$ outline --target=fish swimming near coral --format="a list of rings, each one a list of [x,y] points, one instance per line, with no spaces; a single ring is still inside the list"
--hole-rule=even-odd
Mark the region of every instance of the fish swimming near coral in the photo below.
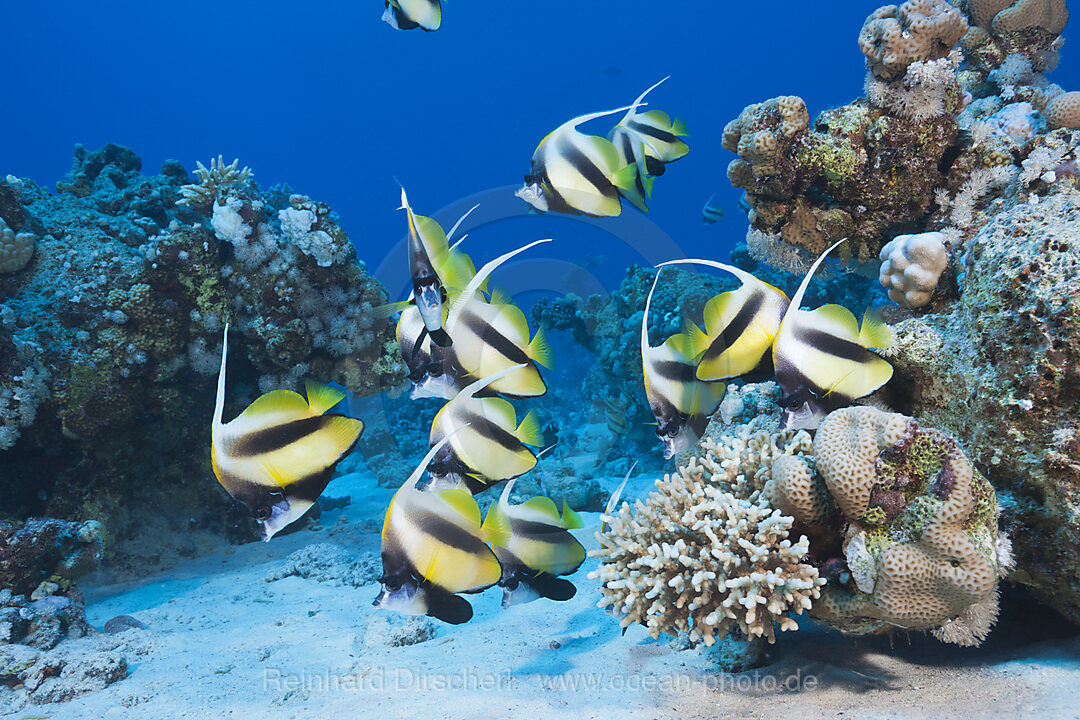
[[[669,78],[665,77],[642,93],[608,136],[619,152],[622,161],[627,164],[634,164],[638,170],[638,188],[651,193],[652,178],[664,174],[667,163],[673,162],[685,156],[689,150],[688,145],[681,138],[689,135],[684,123],[678,119],[673,120],[661,110],[655,109],[642,112],[638,111],[646,95]],[[624,196],[638,207],[637,202],[624,192]]]
[[[483,524],[488,536],[505,536],[505,543],[492,543],[492,548],[502,566],[502,575],[498,584],[504,588],[503,608],[537,599],[541,597],[559,601],[570,600],[577,592],[572,582],[558,577],[574,573],[586,559],[585,547],[567,530],[583,528],[581,517],[564,503],[561,515],[552,499],[545,497],[534,497],[518,505],[510,505],[509,500],[510,492],[516,480],[510,480],[504,488],[499,501],[491,506]]]
[[[491,392],[514,397],[534,397],[544,394],[547,389],[537,365],[552,366],[552,350],[541,327],[531,338],[527,321],[522,311],[498,293],[493,293],[489,303],[479,293],[479,285],[499,266],[521,252],[549,239],[533,242],[499,257],[485,264],[453,304],[447,322],[447,331],[454,340],[452,365],[448,366],[455,375],[460,388],[476,379],[488,377],[516,365],[525,366],[510,374],[500,377],[489,385]]]
[[[375,607],[411,614],[425,614],[451,624],[466,623],[474,614],[470,603],[458,594],[479,592],[498,583],[502,574],[501,564],[487,542],[506,545],[509,541],[508,534],[495,525],[481,528],[481,512],[476,502],[468,492],[458,489],[422,491],[417,488],[417,483],[430,462],[449,440],[445,438],[432,448],[391,500],[383,525],[381,552],[383,570],[381,591],[373,603]]]
[[[384,13],[381,19],[397,30],[409,30],[419,28],[428,32],[438,30],[441,25],[441,0],[386,0]]]
[[[799,309],[810,279],[829,253],[840,244],[842,240],[823,252],[808,271],[788,307],[773,344],[773,361],[776,379],[783,391],[781,428],[816,428],[826,414],[878,389],[892,378],[893,369],[889,362],[872,352],[870,348],[889,348],[892,343],[891,330],[868,309],[860,325],[853,314],[843,306],[831,304],[809,311]]]
[[[702,435],[710,417],[717,410],[726,390],[724,383],[702,381],[696,376],[697,358],[690,337],[681,333],[670,336],[661,346],[651,347],[648,337],[648,320],[651,302],[661,271],[658,271],[647,299],[641,327],[641,348],[644,384],[649,405],[657,421],[656,434],[663,441],[665,459],[692,447]]]
[[[415,340],[421,344],[429,334],[433,343],[441,347],[449,346],[452,342],[444,328],[449,306],[449,291],[463,288],[474,275],[472,261],[462,251],[448,247],[448,237],[437,222],[431,218],[415,214],[410,206],[404,186],[401,190],[401,209],[406,210],[409,235],[408,251],[412,289],[408,300],[379,306],[375,311],[376,317],[387,317],[412,305],[417,308],[424,324],[424,332]],[[472,210],[459,220],[452,233]]]
[[[706,202],[702,209],[701,215],[704,224],[711,225],[724,218],[725,215],[722,207],[718,204],[714,202],[715,192]]]
[[[279,531],[302,516],[314,503],[330,481],[336,464],[349,453],[361,436],[365,425],[361,420],[326,412],[347,396],[345,392],[309,381],[306,386],[307,399],[290,390],[276,390],[260,396],[238,416],[227,423],[221,422],[224,404],[228,329],[226,325],[212,427],[211,457],[213,470],[220,484],[235,498],[249,507],[260,525],[263,540],[268,541]]]
[[[530,174],[525,177],[525,186],[515,193],[540,212],[552,211],[601,217],[618,216],[621,212],[620,190],[633,193],[637,184],[637,167],[623,163],[618,152],[610,140],[600,136],[583,134],[576,129],[585,122],[629,109],[621,108],[579,116],[565,123],[547,135],[536,148],[532,157]]]
[[[487,332],[479,321],[470,320],[473,314],[493,315],[500,312],[480,308],[487,304],[482,293],[490,275],[497,267],[519,253],[549,239],[535,241],[492,260],[475,273],[462,292],[453,294],[447,319],[448,334],[453,338],[460,334],[464,337],[464,342],[455,346],[441,347],[434,345],[426,335],[424,324],[416,307],[407,307],[403,310],[396,329],[397,339],[413,385],[412,398],[439,397],[450,400],[469,384],[480,377],[485,338],[503,346],[505,337],[493,330]],[[535,364],[527,357],[520,375],[500,379],[491,392],[502,392],[509,395],[526,396],[543,393],[546,389]],[[495,302],[496,308],[506,308],[505,314],[525,320],[519,309],[505,302]],[[488,364],[495,363],[508,352],[515,353],[513,349],[504,347],[502,352],[492,351]],[[460,320],[464,311],[469,311],[461,330],[449,331],[450,326]],[[542,333],[534,346],[539,351],[547,346]],[[469,365],[463,365],[458,356],[459,350],[463,353]],[[500,293],[492,293],[492,300],[503,299]],[[523,347],[528,348],[530,340],[526,337]],[[477,331],[484,335],[478,338]]]
[[[487,489],[491,484],[520,476],[535,467],[537,458],[527,445],[540,446],[544,441],[535,413],[531,411],[518,424],[514,407],[505,399],[494,397],[477,397],[476,393],[500,378],[525,365],[516,365],[471,384],[441,408],[433,420],[429,437],[431,446],[441,445],[442,449],[429,464],[428,470],[432,480],[426,489],[464,484],[474,493]]]
[[[666,262],[660,265],[683,264],[699,264],[723,270],[736,276],[741,282],[739,289],[718,294],[707,302],[703,311],[705,326],[704,333],[693,323],[688,324],[685,332],[690,339],[691,354],[700,356],[696,372],[697,379],[710,381],[734,378],[755,371],[767,357],[789,303],[787,296],[779,289],[760,280],[750,273],[737,267],[709,260],[685,259]]]

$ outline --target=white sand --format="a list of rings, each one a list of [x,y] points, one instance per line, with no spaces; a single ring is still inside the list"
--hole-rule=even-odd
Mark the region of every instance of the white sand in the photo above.
[[[596,583],[585,577],[597,562],[590,559],[574,577],[579,595],[567,603],[540,601],[502,611],[500,589],[469,597],[477,613],[471,622],[454,628],[435,621],[435,638],[402,648],[364,639],[401,618],[370,607],[379,587],[374,583],[358,588],[291,576],[268,584],[263,577],[296,550],[317,541],[339,544],[354,553],[377,552],[382,515],[391,492],[376,487],[372,477],[355,473],[332,482],[328,496],[350,494],[355,501],[345,509],[324,514],[320,531],[305,530],[262,543],[226,548],[137,583],[87,586],[89,620],[99,628],[112,616],[130,613],[150,627],[118,635],[131,666],[127,679],[64,704],[30,707],[11,716],[18,718],[369,718],[629,718],[794,717],[801,718],[1010,717],[1021,714],[1080,718],[1080,641],[1076,638],[1039,643],[1025,642],[1000,626],[984,649],[967,650],[944,646],[925,636],[888,638],[848,639],[800,619],[801,631],[782,634],[771,652],[776,661],[762,670],[735,675],[714,672],[709,655],[699,650],[676,651],[665,638],[653,641],[637,626],[622,636],[615,620],[596,608]],[[584,514],[587,527],[579,536],[591,548],[599,515]],[[649,485],[643,478],[631,488],[641,494]]]

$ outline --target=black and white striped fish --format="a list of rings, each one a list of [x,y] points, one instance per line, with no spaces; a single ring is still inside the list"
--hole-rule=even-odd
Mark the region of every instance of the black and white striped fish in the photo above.
[[[758,368],[766,358],[779,329],[781,321],[788,307],[788,298],[781,290],[758,279],[754,275],[734,266],[704,259],[686,259],[666,262],[660,265],[681,264],[700,264],[726,271],[736,276],[743,283],[737,290],[721,293],[711,298],[703,309],[705,332],[690,322],[685,332],[690,337],[690,353],[699,357],[696,375],[698,379],[708,381],[729,379],[748,374]]]
[[[506,544],[510,539],[496,527],[481,529],[481,512],[476,502],[468,492],[456,488],[428,492],[417,489],[418,481],[432,459],[448,440],[444,440],[432,448],[391,500],[383,525],[381,551],[383,570],[381,590],[373,606],[408,614],[425,614],[452,624],[459,624],[469,620],[473,613],[470,603],[457,594],[479,592],[499,582],[503,571],[500,564],[487,542]]]
[[[620,189],[633,193],[637,180],[637,167],[623,163],[614,145],[607,138],[580,133],[576,127],[586,122],[628,109],[624,108],[588,114],[573,119],[560,126],[543,139],[534,152],[531,163],[531,173],[525,177],[525,186],[515,194],[541,212],[553,211],[602,217],[616,216],[621,213]]]
[[[715,192],[706,202],[702,209],[702,220],[704,224],[710,225],[714,224],[725,217],[724,209],[719,205],[713,202],[715,197]]]
[[[892,378],[893,369],[889,362],[872,352],[870,348],[889,348],[892,343],[892,334],[888,327],[868,309],[864,315],[861,327],[853,314],[843,306],[831,304],[809,311],[799,309],[810,279],[828,254],[840,244],[843,239],[823,252],[807,273],[790,303],[782,321],[773,345],[773,361],[776,379],[784,394],[781,403],[783,412],[781,428],[816,428],[826,414],[878,389]]]
[[[661,270],[657,274],[647,299],[641,327],[641,349],[645,390],[650,407],[657,421],[656,435],[663,441],[665,460],[692,447],[702,435],[710,417],[718,408],[726,389],[725,383],[701,381],[696,375],[697,361],[690,337],[681,333],[670,336],[661,346],[651,347],[648,337],[648,321],[651,302]]]
[[[441,443],[443,439],[449,439],[429,465],[430,482],[426,488],[459,486],[463,482],[472,493],[484,490],[493,483],[518,477],[535,467],[538,459],[528,445],[540,446],[544,439],[535,414],[532,410],[518,423],[514,407],[505,399],[494,397],[476,397],[477,393],[502,377],[525,365],[516,365],[471,384],[441,408],[433,420],[429,437],[431,447]]]
[[[263,540],[267,541],[283,528],[299,518],[313,505],[332,477],[335,465],[354,447],[365,427],[360,419],[325,413],[345,397],[347,393],[310,381],[306,385],[307,400],[291,390],[276,390],[259,397],[237,417],[227,423],[222,422],[224,402],[228,327],[226,327],[212,428],[211,458],[213,470],[220,484],[236,499],[247,505],[260,525]]]
[[[385,0],[385,9],[382,19],[396,29],[401,30],[410,30],[418,27],[425,31],[433,31],[438,30],[441,24],[441,0]]]
[[[510,480],[504,488],[499,501],[490,507],[483,526],[489,535],[499,534],[507,538],[503,544],[492,543],[492,548],[502,567],[502,574],[499,584],[504,590],[502,608],[544,597],[552,600],[563,601],[573,598],[576,593],[574,584],[558,576],[573,574],[587,558],[585,548],[568,530],[583,528],[581,517],[564,503],[561,514],[553,501],[546,497],[534,497],[518,505],[510,505],[509,500],[510,492],[516,480]]]

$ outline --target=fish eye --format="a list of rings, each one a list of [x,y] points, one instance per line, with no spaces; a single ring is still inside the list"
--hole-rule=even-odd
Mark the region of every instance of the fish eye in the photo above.
[[[439,476],[446,474],[446,467],[444,462],[438,461],[434,461],[429,464],[428,469],[431,474]]]
[[[271,509],[267,506],[261,506],[257,508],[253,511],[254,518],[258,521],[264,521],[269,518],[271,514]]]
[[[435,377],[439,377],[443,375],[443,368],[441,363],[436,362],[432,362],[428,364],[427,371],[430,376]]]

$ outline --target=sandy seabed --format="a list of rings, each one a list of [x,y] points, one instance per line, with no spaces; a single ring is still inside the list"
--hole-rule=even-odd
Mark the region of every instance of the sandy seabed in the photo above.
[[[392,492],[377,487],[371,474],[356,473],[335,479],[326,495],[352,497],[349,506],[323,514],[320,526],[259,543],[229,547],[136,582],[114,583],[100,577],[86,586],[88,619],[98,628],[115,615],[133,615],[148,626],[109,637],[129,661],[127,678],[66,703],[27,707],[9,715],[19,719],[168,718],[500,718],[637,719],[680,718],[898,718],[1003,717],[1080,718],[1080,637],[1050,611],[1016,600],[1006,603],[1004,618],[981,649],[948,647],[922,634],[852,640],[799,617],[800,631],[780,634],[764,668],[736,674],[717,672],[714,657],[702,649],[685,649],[665,636],[655,641],[636,625],[623,635],[614,619],[596,607],[598,582],[585,577],[598,561],[591,559],[572,578],[580,590],[569,603],[539,601],[502,610],[498,588],[469,598],[477,613],[471,622],[455,627],[424,619],[411,619],[371,608],[378,582],[360,585],[293,576],[267,582],[266,575],[282,567],[290,553],[315,543],[333,543],[354,555],[377,554],[382,516]],[[592,548],[600,515],[585,513],[586,528],[577,535]],[[629,494],[644,496],[651,482],[642,476]]]

